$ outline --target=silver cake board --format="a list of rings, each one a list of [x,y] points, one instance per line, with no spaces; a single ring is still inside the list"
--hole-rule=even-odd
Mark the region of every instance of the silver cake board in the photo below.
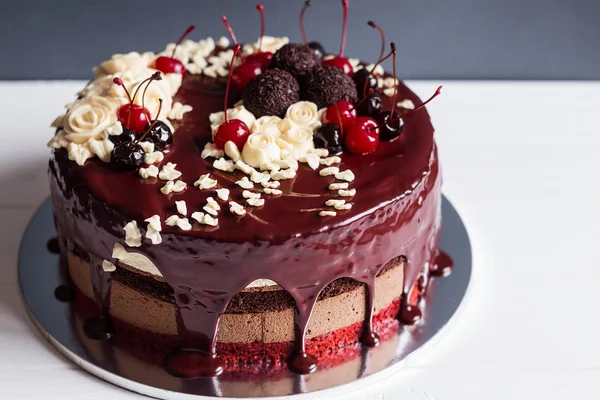
[[[82,327],[83,322],[74,311],[71,303],[57,301],[54,290],[64,282],[59,266],[59,255],[50,252],[47,248],[48,241],[56,236],[51,200],[47,199],[34,214],[23,236],[19,253],[19,279],[23,297],[31,319],[47,340],[64,356],[83,369],[104,380],[129,390],[152,397],[171,400],[198,398],[198,396],[241,398],[254,398],[291,395],[329,390],[343,385],[349,392],[360,381],[362,385],[397,374],[408,358],[421,353],[426,344],[430,346],[433,340],[463,305],[472,276],[472,253],[471,244],[465,225],[454,206],[444,197],[442,203],[443,221],[439,247],[453,258],[455,268],[450,276],[442,278],[434,278],[423,308],[423,318],[417,325],[400,328],[397,333],[373,349],[363,348],[358,356],[334,367],[319,370],[311,375],[300,376],[286,370],[274,377],[245,379],[225,374],[215,378],[203,378],[192,380],[184,380],[170,375],[159,365],[137,358],[109,341],[95,341],[84,336]]]

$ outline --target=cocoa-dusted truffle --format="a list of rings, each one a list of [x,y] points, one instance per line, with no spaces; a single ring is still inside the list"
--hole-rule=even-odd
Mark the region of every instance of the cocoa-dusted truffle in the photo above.
[[[294,43],[288,43],[274,53],[270,64],[270,68],[276,68],[284,70],[294,75],[297,79],[301,79],[313,70],[320,65],[321,61],[318,55],[309,47],[305,45]]]
[[[305,78],[302,96],[304,100],[314,102],[320,109],[329,106],[338,101],[343,100],[355,103],[357,99],[357,91],[355,82],[340,68],[329,66],[323,66],[316,69]]]
[[[243,102],[246,109],[253,113],[256,119],[266,115],[283,117],[288,107],[300,100],[299,85],[295,78],[288,72],[278,69],[270,69],[252,79],[247,85],[243,93]]]

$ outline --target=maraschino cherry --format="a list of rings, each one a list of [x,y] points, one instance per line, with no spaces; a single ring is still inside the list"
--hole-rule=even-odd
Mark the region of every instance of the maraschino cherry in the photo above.
[[[225,122],[219,125],[214,135],[214,144],[220,149],[224,149],[225,145],[228,141],[232,141],[241,150],[244,146],[250,134],[250,131],[248,127],[242,120],[236,119],[229,119],[227,113],[229,91],[232,81],[233,72],[234,70],[232,66],[236,57],[240,51],[241,47],[239,44],[236,44],[230,66],[230,73],[228,79],[225,95],[224,106],[224,116]]]
[[[376,121],[372,118],[368,117],[357,117],[347,130],[344,139],[345,146],[348,151],[354,154],[367,154],[375,151],[379,143],[379,128]]]
[[[318,42],[314,41],[308,42],[304,27],[303,21],[304,15],[311,3],[309,0],[305,1],[305,2],[300,14],[299,20],[299,24],[301,33],[303,40],[303,44],[311,48],[314,52],[319,58],[323,58],[325,51],[322,45]]]
[[[171,73],[177,73],[185,75],[185,67],[183,63],[175,58],[175,55],[177,48],[183,40],[186,37],[195,29],[195,25],[190,25],[177,41],[172,53],[171,57],[161,56],[156,59],[154,64],[154,68],[166,74]]]
[[[347,74],[352,77],[353,73],[353,68],[349,61],[343,57],[345,46],[347,26],[348,0],[342,0],[343,12],[343,24],[342,37],[339,55],[330,59],[323,61],[323,65],[327,65],[336,67],[341,69]]]
[[[127,95],[129,102],[129,104],[122,105],[117,111],[117,116],[124,129],[129,129],[139,133],[141,133],[151,119],[149,111],[144,107],[133,103],[140,89],[146,82],[148,85],[154,80],[161,80],[160,72],[156,72],[155,74],[140,83],[134,93],[132,98],[125,85],[121,79],[116,76],[113,80],[114,83],[123,88]]]
[[[267,69],[270,63],[273,56],[273,52],[262,52],[262,43],[264,35],[265,29],[264,8],[262,4],[257,4],[256,7],[260,14],[261,20],[261,30],[259,39],[258,44],[258,51],[246,57],[245,62],[248,63],[254,62],[259,64],[262,69]]]
[[[251,62],[247,60],[241,59],[244,61],[240,65],[234,68],[232,72],[231,71],[232,65],[230,65],[230,73],[229,78],[232,82],[232,86],[237,93],[242,93],[249,81],[256,76],[262,74],[262,69],[261,64],[255,61]],[[221,18],[235,46],[240,46],[237,40],[230,24],[226,16],[222,14]],[[232,64],[235,57],[235,55],[232,59]]]
[[[340,100],[327,108],[324,114],[323,118],[325,123],[331,123],[339,126],[343,134],[348,127],[353,123],[357,116],[356,108],[351,102]]]

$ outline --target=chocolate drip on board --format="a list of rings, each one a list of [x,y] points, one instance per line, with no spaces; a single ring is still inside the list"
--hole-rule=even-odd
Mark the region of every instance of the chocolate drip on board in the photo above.
[[[430,261],[438,243],[431,238],[436,235],[441,197],[437,155],[428,114],[424,111],[406,119],[403,135],[393,142],[382,143],[375,153],[364,156],[345,155],[340,169],[350,169],[355,173],[357,193],[352,209],[326,221],[296,210],[320,207],[331,194],[326,188],[330,182],[311,170],[301,168],[293,181],[281,183],[284,196],[267,200],[265,207],[252,211],[257,219],[220,215],[217,229],[202,228],[183,233],[166,226],[162,233],[163,243],[155,246],[144,238],[141,247],[126,250],[147,255],[174,290],[180,350],[165,359],[165,366],[173,375],[188,378],[218,375],[224,368],[216,352],[219,320],[232,297],[256,279],[262,278],[274,280],[294,298],[297,307],[295,350],[290,360],[290,368],[300,373],[314,372],[317,364],[313,356],[306,352],[306,332],[319,292],[331,281],[344,277],[366,283],[365,335],[367,344],[375,344],[372,322],[375,294],[374,279],[386,263],[400,254],[406,254],[410,260],[405,266],[404,305],[410,311],[407,295],[425,263]],[[135,217],[143,233],[145,226],[143,220],[157,213],[166,213],[174,200],[160,193],[154,185],[143,182],[134,174],[113,172],[97,160],[90,160],[83,166],[75,166],[61,150],[54,151],[50,166],[51,185],[57,220],[63,234],[76,242],[78,246],[95,255],[90,261],[94,293],[101,312],[98,322],[99,328],[110,329],[108,304],[110,293],[110,275],[102,271],[101,260],[111,258],[113,244],[123,242],[125,224]],[[177,130],[174,144],[166,154],[166,161],[176,162],[186,181],[193,182],[200,174],[213,172],[211,165],[202,161],[198,155],[210,136],[208,114],[222,108],[223,83],[187,76],[175,100],[192,106],[194,110]],[[200,204],[208,194],[190,188],[174,197],[190,204]],[[286,197],[285,193],[312,193],[316,188],[323,188],[322,197]],[[399,88],[400,95],[418,104],[419,99],[402,84]]]
[[[83,329],[87,336],[96,340],[104,340],[109,339],[112,335],[112,328],[109,313],[111,285],[112,281],[111,276],[109,272],[104,271],[102,264],[103,259],[91,254],[89,255],[90,273],[95,300],[99,310],[99,315],[91,318],[85,321]]]

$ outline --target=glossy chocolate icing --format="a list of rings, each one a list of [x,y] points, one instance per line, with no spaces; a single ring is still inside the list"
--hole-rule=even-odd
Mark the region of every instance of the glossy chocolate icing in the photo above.
[[[402,136],[391,142],[382,142],[374,153],[360,156],[343,153],[340,170],[351,169],[357,178],[350,186],[357,189],[352,208],[333,217],[318,217],[318,210],[325,209],[324,202],[337,194],[326,189],[334,177],[324,177],[302,164],[295,179],[282,182],[283,197],[266,198],[265,207],[249,209],[249,214],[241,218],[231,214],[223,202],[217,227],[195,226],[188,233],[168,226],[162,227],[163,244],[153,245],[145,237],[141,247],[127,249],[142,253],[151,259],[173,289],[178,312],[178,329],[182,349],[165,361],[171,373],[193,377],[218,374],[222,369],[214,349],[219,318],[233,295],[258,278],[272,279],[291,294],[296,304],[296,353],[290,361],[291,368],[298,373],[308,373],[316,369],[316,363],[304,352],[305,330],[319,293],[330,281],[347,276],[367,285],[370,300],[365,326],[364,343],[376,346],[377,338],[371,327],[373,282],[376,275],[389,260],[400,255],[406,256],[404,297],[437,253],[437,235],[440,223],[441,183],[432,125],[425,109],[407,118]],[[199,153],[210,139],[209,114],[221,110],[224,96],[224,82],[187,74],[175,99],[194,108],[177,127],[173,145],[165,154],[165,162],[175,162],[189,188],[181,193],[165,195],[158,190],[165,182],[153,179],[143,180],[134,172],[116,172],[97,159],[88,160],[83,167],[69,161],[64,150],[54,150],[50,162],[51,191],[57,223],[67,239],[91,254],[94,289],[102,317],[108,314],[106,307],[110,284],[109,274],[97,269],[103,259],[110,260],[114,243],[124,243],[123,225],[134,219],[144,234],[146,225],[144,219],[156,214],[163,220],[175,213],[175,200],[185,200],[190,212],[201,209],[209,195],[215,197],[214,191],[199,191],[192,184],[200,175],[209,172],[218,179],[219,185],[230,189],[233,200],[243,203],[241,189],[233,184],[241,175],[223,173],[211,167],[213,159],[202,160]],[[417,105],[421,101],[403,84],[399,84],[398,99],[410,99]],[[390,108],[390,98],[383,96],[384,108]]]

